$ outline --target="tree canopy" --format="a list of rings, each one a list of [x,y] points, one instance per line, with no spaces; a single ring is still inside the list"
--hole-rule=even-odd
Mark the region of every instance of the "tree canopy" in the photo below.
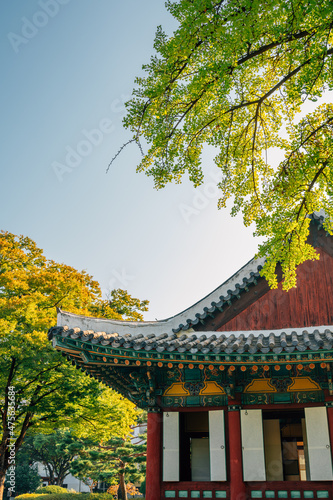
[[[42,484],[42,479],[38,472],[38,466],[32,462],[26,454],[22,450],[16,455],[15,472],[15,477],[16,481],[15,490],[16,496],[26,493],[32,493],[36,491]],[[10,482],[10,477],[7,477],[5,483],[5,491],[11,487]]]
[[[146,435],[141,435],[139,440],[133,440],[131,434],[121,438],[114,436],[104,445],[91,440],[81,440],[73,443],[69,448],[77,457],[72,463],[71,468],[71,472],[77,477],[83,480],[90,479],[93,485],[99,481],[103,481],[112,485],[118,485],[118,499],[127,500],[128,486],[133,486],[133,483],[143,482],[145,473],[146,457]]]
[[[18,452],[28,431],[51,433],[55,427],[71,427],[78,436],[85,436],[93,431],[95,438],[102,441],[108,439],[111,433],[121,437],[128,433],[128,428],[137,420],[134,405],[113,391],[87,376],[64,360],[47,339],[47,329],[56,322],[56,305],[74,313],[121,319],[123,314],[136,320],[142,318],[141,314],[147,307],[147,302],[132,298],[126,291],[118,290],[107,300],[102,299],[99,285],[84,271],[80,272],[71,267],[46,259],[42,252],[31,239],[6,232],[0,232],[0,412],[1,416],[0,433],[0,499],[2,497],[5,473],[11,463],[9,459],[13,446]],[[129,306],[123,302],[129,299]]]
[[[215,162],[221,171],[219,208],[224,207],[229,199],[233,202],[232,215],[242,212],[245,225],[255,224],[255,235],[265,237],[265,241],[259,248],[259,255],[268,257],[262,272],[272,287],[278,286],[275,271],[277,262],[281,262],[284,280],[283,287],[287,290],[296,284],[295,268],[305,260],[319,258],[307,241],[311,213],[322,209],[326,212],[325,228],[332,235],[333,206],[332,202],[333,182],[333,105],[328,103],[317,106],[314,111],[304,115],[304,105],[308,100],[313,102],[333,89],[332,40],[333,13],[331,0],[316,1],[312,0],[181,0],[165,4],[180,25],[170,38],[158,27],[154,47],[156,51],[149,64],[143,66],[145,76],[137,78],[132,98],[128,103],[124,124],[133,134],[131,142],[137,142],[143,152],[141,141],[145,141],[149,147],[137,169],[153,177],[156,188],[162,188],[169,182],[180,182],[186,172],[196,187],[203,182],[202,152],[205,145],[215,148]],[[284,158],[281,162],[275,161],[278,149]],[[298,113],[303,110],[302,118]]]
[[[21,451],[30,463],[34,464],[39,463],[43,465],[49,480],[49,484],[54,485],[62,486],[65,478],[70,472],[71,464],[75,457],[75,453],[69,451],[69,447],[76,439],[69,430],[61,429],[56,429],[52,434],[37,434],[29,436],[25,440]]]

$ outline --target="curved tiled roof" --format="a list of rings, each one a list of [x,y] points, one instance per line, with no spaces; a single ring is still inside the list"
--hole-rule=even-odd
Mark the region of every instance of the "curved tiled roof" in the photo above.
[[[124,348],[142,352],[155,351],[160,353],[177,352],[191,355],[196,354],[208,354],[212,355],[238,353],[260,354],[275,353],[273,354],[325,350],[333,349],[333,326],[320,326],[304,329],[300,328],[279,330],[230,332],[196,332],[190,335],[183,334],[181,335],[164,333],[157,335],[152,333],[147,335],[126,333],[121,335],[117,333],[96,332],[92,330],[83,330],[66,326],[54,327],[49,330],[49,339],[59,335],[86,342],[108,346],[112,349]]]
[[[77,315],[58,310],[58,326],[67,326],[72,329],[78,327],[84,330],[102,331],[109,333],[116,331],[120,334],[127,333],[129,329],[134,329],[144,335],[168,333],[177,333],[181,330],[187,330],[196,325],[210,315],[221,309],[235,299],[250,286],[255,285],[260,277],[260,271],[266,259],[262,258],[260,259],[252,259],[236,273],[212,292],[196,303],[182,312],[174,316],[164,320],[156,321],[136,321],[114,320],[99,318],[94,318]]]
[[[251,286],[255,286],[260,278],[260,272],[265,262],[265,258],[252,259],[244,266],[232,276],[209,294],[185,310],[169,318],[163,320],[149,321],[138,321],[116,320],[97,318],[93,318],[74,314],[58,310],[58,317],[57,322],[58,326],[72,328],[78,328],[83,331],[105,332],[105,334],[111,334],[116,331],[120,336],[128,334],[131,330],[143,337],[151,335],[155,336],[169,334],[176,334],[182,331],[188,331],[187,337],[191,333],[191,329],[204,322],[209,317],[224,309],[226,305],[231,305],[234,300],[239,299],[244,292],[248,291]],[[309,217],[321,228],[326,218],[324,211],[315,212]]]

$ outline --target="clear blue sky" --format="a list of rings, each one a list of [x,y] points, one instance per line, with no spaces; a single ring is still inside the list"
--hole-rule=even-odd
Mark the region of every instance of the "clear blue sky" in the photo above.
[[[29,236],[43,249],[47,257],[87,271],[99,281],[103,289],[124,287],[134,296],[152,301],[146,319],[162,319],[177,313],[206,295],[252,258],[258,247],[250,229],[245,229],[240,219],[232,219],[226,211],[218,211],[216,207],[218,196],[214,189],[216,171],[208,153],[205,161],[206,185],[196,190],[188,182],[156,192],[151,179],[134,171],[141,156],[135,146],[130,145],[116,161],[106,176],[106,168],[113,155],[130,136],[120,125],[124,111],[123,102],[131,95],[134,79],[153,52],[154,32],[160,23],[169,35],[176,26],[161,0],[49,0],[2,1],[0,11],[2,84],[1,101],[1,228],[14,233]]]

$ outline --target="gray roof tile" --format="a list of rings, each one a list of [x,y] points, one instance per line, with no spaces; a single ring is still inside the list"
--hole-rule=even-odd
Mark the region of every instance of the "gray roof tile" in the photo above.
[[[303,329],[267,331],[231,332],[197,332],[190,335],[183,334],[179,335],[165,333],[160,335],[150,334],[146,335],[140,334],[132,335],[128,334],[120,335],[116,333],[110,334],[88,330],[83,331],[78,328],[70,328],[66,326],[52,327],[49,331],[50,340],[55,336],[68,337],[74,339],[78,339],[82,342],[89,342],[113,348],[120,348],[133,349],[137,351],[146,351],[155,350],[159,352],[175,352],[191,354],[221,354],[242,353],[247,352],[251,354],[259,353],[263,354],[272,353],[278,354],[282,352],[291,353],[296,350],[300,352],[332,349],[333,343],[333,327],[319,327]]]

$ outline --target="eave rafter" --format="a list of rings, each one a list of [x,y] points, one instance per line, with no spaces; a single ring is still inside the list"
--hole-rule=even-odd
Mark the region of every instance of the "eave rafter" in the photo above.
[[[255,372],[260,365],[267,371],[278,372],[282,366],[289,370],[295,365],[300,372],[304,369],[313,370],[317,365],[324,370],[330,367],[333,362],[333,349],[315,352],[268,354],[242,354],[234,353],[219,355],[172,353],[160,353],[152,351],[143,353],[128,349],[112,349],[112,353],[108,348],[98,347],[90,343],[85,343],[67,338],[60,338],[54,337],[54,346],[64,354],[67,358],[72,360],[91,375],[100,374],[99,379],[103,378],[102,373],[108,367],[119,368],[140,368],[149,370],[153,368],[169,368],[190,369],[198,368],[202,370],[206,368],[210,370],[229,371]]]
[[[79,369],[122,394],[137,405],[143,407],[156,407],[157,399],[163,393],[155,390],[155,383],[156,369],[160,373],[170,371],[187,372],[188,377],[197,370],[214,378],[219,377],[225,381],[224,386],[225,393],[233,399],[237,390],[241,391],[245,380],[250,380],[258,376],[272,379],[291,376],[308,377],[320,378],[322,387],[333,393],[332,379],[333,357],[333,349],[315,351],[273,354],[264,354],[234,353],[215,355],[183,353],[159,353],[155,351],[144,352],[128,349],[112,348],[72,339],[68,337],[55,336],[53,340],[54,346]]]
[[[300,352],[296,350],[291,353],[282,352],[278,354],[274,353],[237,353],[237,352],[214,354],[216,353],[202,353],[198,352],[194,354],[190,352],[178,353],[180,352],[166,352],[160,353],[154,350],[146,351],[137,351],[133,349],[126,349],[103,347],[87,342],[82,342],[68,338],[63,338],[60,336],[55,336],[53,341],[54,347],[70,356],[72,358],[79,358],[84,361],[85,365],[104,366],[146,366],[149,368],[153,366],[161,367],[166,366],[171,368],[175,365],[181,365],[180,368],[186,366],[190,368],[197,366],[201,369],[200,365],[218,367],[222,371],[233,365],[238,366],[266,365],[289,364],[298,364],[301,362],[310,364],[317,363],[323,364],[332,362],[333,358],[333,348],[325,350],[321,349],[316,351],[309,349],[308,351]]]

